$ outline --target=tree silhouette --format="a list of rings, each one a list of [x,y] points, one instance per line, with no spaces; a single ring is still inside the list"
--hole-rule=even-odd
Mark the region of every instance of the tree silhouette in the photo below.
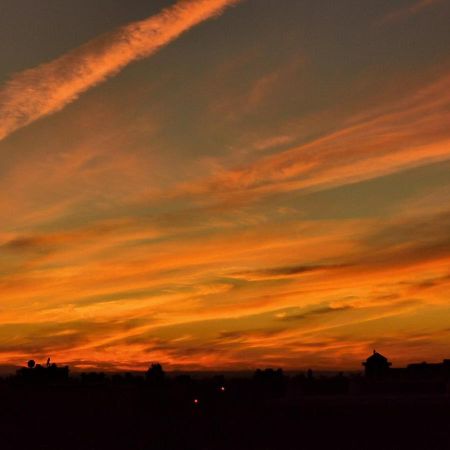
[[[161,384],[164,382],[165,378],[165,373],[160,363],[152,363],[146,373],[146,379],[153,384]]]

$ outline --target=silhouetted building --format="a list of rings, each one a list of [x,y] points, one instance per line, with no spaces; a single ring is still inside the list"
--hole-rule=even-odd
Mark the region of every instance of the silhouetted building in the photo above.
[[[435,380],[439,379],[444,380],[448,380],[450,377],[450,360],[446,359],[441,363],[426,363],[426,362],[410,364],[407,366],[406,371],[408,378],[414,379],[425,380]]]
[[[45,367],[40,364],[36,364],[34,360],[29,360],[26,367],[16,370],[17,377],[23,381],[31,383],[54,383],[67,381],[69,377],[69,366],[58,367],[55,363],[50,364],[50,360],[49,358]]]
[[[441,363],[429,363],[425,362],[409,364],[407,367],[395,368],[391,368],[391,364],[386,357],[374,351],[374,353],[363,364],[365,367],[365,377],[356,383],[352,383],[352,387],[358,387],[358,390],[368,393],[379,394],[393,393],[398,394],[441,394],[446,392],[447,385],[450,381],[450,360],[445,360]]]
[[[388,361],[388,359],[379,353],[374,350],[372,355],[364,362],[362,364],[365,368],[365,376],[372,378],[381,378],[386,376],[389,370],[392,363]]]
[[[281,396],[285,392],[286,386],[286,378],[281,367],[275,370],[271,368],[267,368],[263,370],[257,369],[253,376],[253,381],[257,389],[265,393],[270,395]]]

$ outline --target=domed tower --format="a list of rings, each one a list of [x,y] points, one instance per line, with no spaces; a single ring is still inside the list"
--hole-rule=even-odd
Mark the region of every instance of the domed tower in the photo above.
[[[366,361],[361,364],[365,367],[365,376],[372,378],[382,378],[387,374],[392,363],[388,361],[388,359],[379,353],[374,350],[372,356],[368,357]]]

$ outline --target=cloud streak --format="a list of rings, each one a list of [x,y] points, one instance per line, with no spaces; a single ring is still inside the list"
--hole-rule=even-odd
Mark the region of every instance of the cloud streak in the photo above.
[[[79,95],[117,73],[132,62],[149,56],[196,25],[223,12],[226,7],[236,4],[239,0],[183,0],[150,18],[129,24],[111,33],[98,37],[52,61],[14,75],[0,90],[0,141],[17,130],[41,118],[59,111],[79,97]]]
[[[403,19],[407,17],[416,15],[424,10],[437,5],[443,2],[442,0],[418,0],[412,4],[402,8],[395,10],[384,17],[381,23],[386,23],[395,21]]]
[[[364,13],[338,46],[346,54],[336,53],[334,28],[311,40],[304,36],[304,27],[322,29],[323,18],[287,0],[235,11],[232,36],[212,25],[201,34],[210,38],[208,45],[192,40],[150,71],[147,64],[136,65],[136,77],[118,77],[107,93],[99,89],[84,98],[82,104],[2,142],[0,169],[0,364],[20,364],[31,358],[45,362],[48,356],[82,370],[145,369],[150,361],[160,361],[167,369],[250,368],[273,366],[354,369],[374,346],[382,348],[399,364],[408,359],[441,359],[450,342],[449,326],[450,208],[450,71],[440,41],[446,28],[432,29],[417,60],[403,45],[392,45],[383,38],[374,43],[373,14]],[[46,64],[18,75],[0,89],[0,130],[4,135],[64,105],[83,91],[116,73],[129,62],[144,57],[190,27],[234,2],[174,0],[165,4],[178,5],[144,21],[120,28]],[[392,31],[402,41],[435,13]],[[347,4],[351,16],[361,10]],[[381,4],[377,18],[388,10]],[[336,56],[325,64],[324,55]]]
[[[179,191],[183,194],[189,192],[203,196],[213,194],[228,197],[242,197],[258,199],[266,195],[301,190],[320,190],[375,178],[415,167],[449,159],[450,155],[450,135],[448,129],[450,95],[449,97],[450,76],[446,74],[436,81],[413,92],[406,98],[395,100],[388,105],[353,118],[349,124],[341,129],[312,141],[284,151],[262,156],[244,166],[232,168],[216,166],[215,173],[208,179],[194,183],[181,185]]]

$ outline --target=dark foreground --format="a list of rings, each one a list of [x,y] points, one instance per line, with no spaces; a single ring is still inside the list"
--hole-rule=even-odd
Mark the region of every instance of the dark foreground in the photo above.
[[[443,394],[415,395],[292,395],[287,392],[281,396],[230,386],[224,391],[209,391],[208,395],[183,389],[162,389],[145,386],[33,386],[19,385],[3,387],[0,393],[0,448],[5,450],[16,449],[101,450],[106,449],[147,450],[206,450],[347,449],[410,449],[437,450],[450,449],[450,399]]]

